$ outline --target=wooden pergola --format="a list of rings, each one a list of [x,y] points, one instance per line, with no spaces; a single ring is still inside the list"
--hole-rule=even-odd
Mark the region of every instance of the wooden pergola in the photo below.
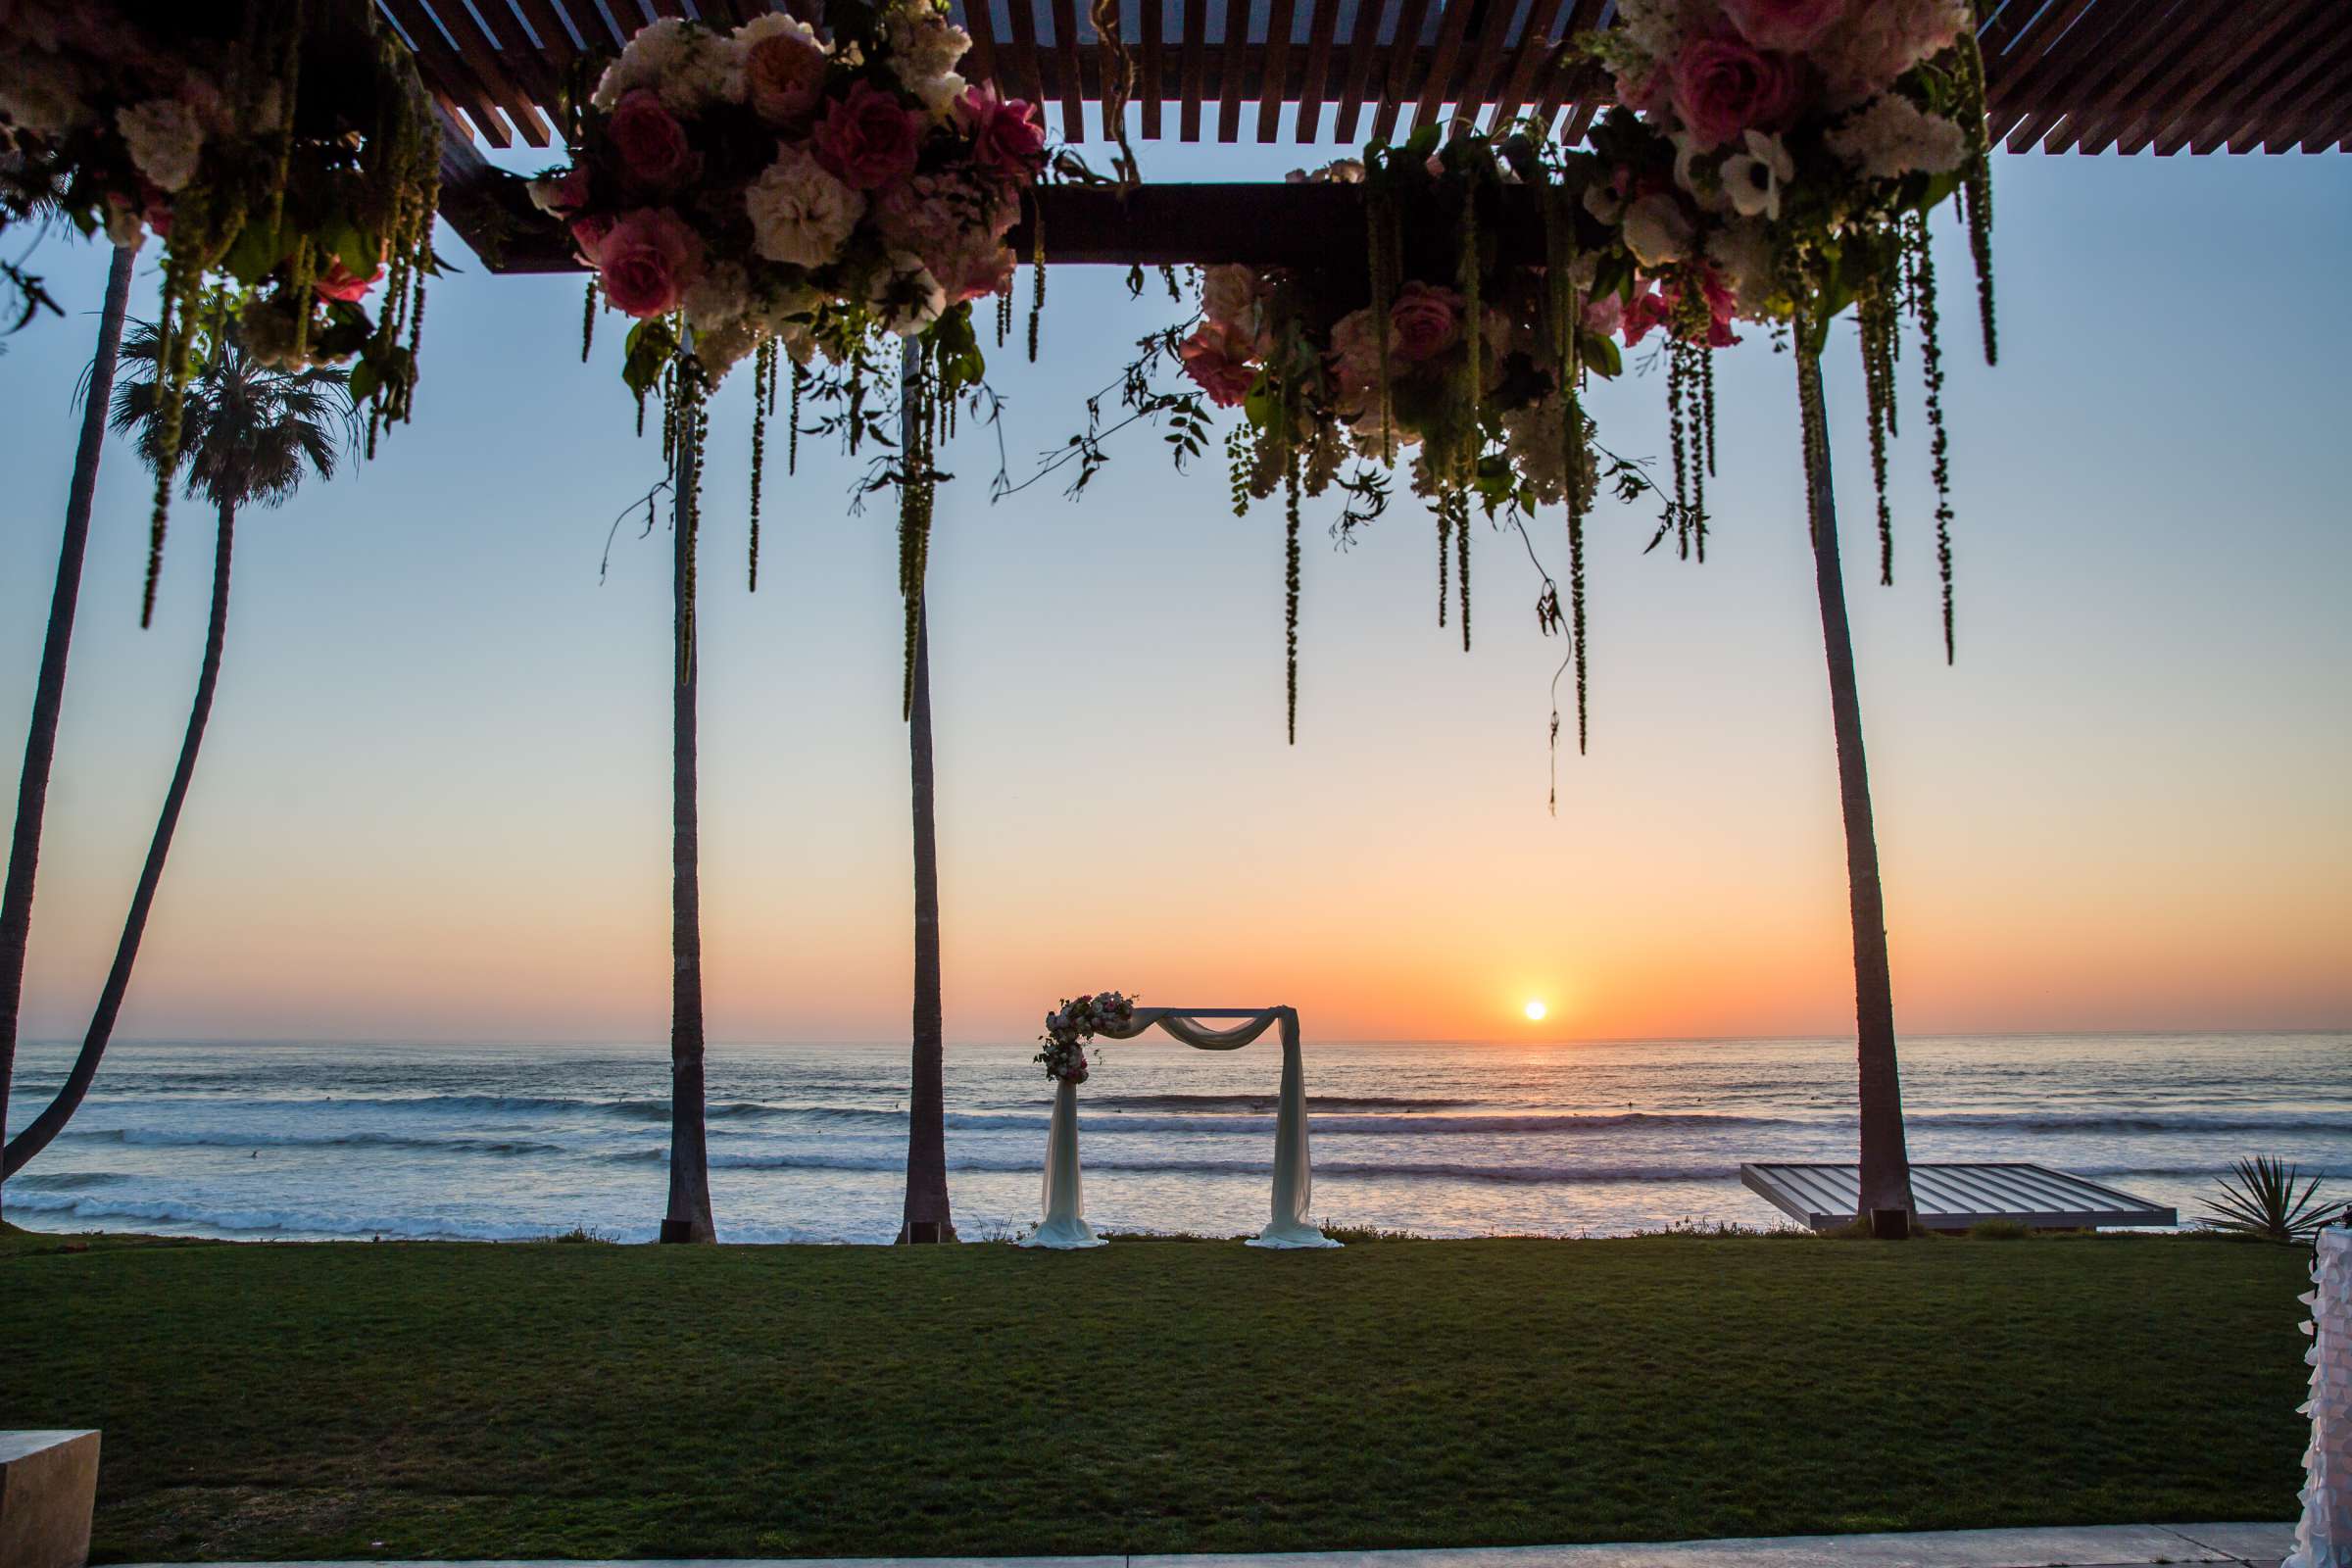
[[[1119,0],[1119,32],[1137,67],[1136,102],[1142,138],[1351,147],[1434,122],[1486,129],[1526,116],[1573,145],[1605,103],[1601,74],[1580,44],[1614,22],[1616,0]],[[2352,151],[2352,16],[2345,0],[1979,0],[1994,137],[2011,152]],[[702,16],[731,25],[772,8],[766,0],[378,0],[416,52],[427,83],[465,134],[449,138],[454,222],[477,250],[499,233],[494,270],[568,270],[569,253],[508,192],[470,208],[465,198],[501,182],[472,145],[551,147],[558,141],[553,106],[575,59],[614,51],[646,19]],[[1354,202],[1343,192],[1283,191],[1281,223],[1235,187],[1172,186],[1133,197],[1169,206],[1161,222],[1080,188],[1049,188],[1048,257],[1062,261],[1136,262],[1248,260],[1268,262],[1267,236],[1336,236],[1299,206],[1320,201],[1343,225]],[[1107,140],[1102,99],[1108,52],[1076,0],[955,0],[954,12],[975,40],[965,74],[1055,110],[1055,134],[1080,147]],[[814,16],[822,0],[787,0],[794,12]],[[1163,254],[1169,234],[1187,236],[1184,256]]]

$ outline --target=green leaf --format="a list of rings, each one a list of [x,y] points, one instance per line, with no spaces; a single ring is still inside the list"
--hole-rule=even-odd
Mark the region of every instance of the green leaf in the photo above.
[[[1623,365],[1621,349],[1614,339],[1598,333],[1586,331],[1581,334],[1581,355],[1584,365],[1594,374],[1605,379],[1612,379],[1622,374]]]

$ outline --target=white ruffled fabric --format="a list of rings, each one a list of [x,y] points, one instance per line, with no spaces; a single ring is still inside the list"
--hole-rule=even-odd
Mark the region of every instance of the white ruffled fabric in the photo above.
[[[1137,1008],[1125,1028],[1102,1031],[1106,1038],[1131,1039],[1155,1026],[1183,1043],[1203,1050],[1237,1050],[1254,1041],[1269,1027],[1280,1024],[1283,1061],[1277,1117],[1270,1222],[1247,1246],[1280,1250],[1336,1248],[1343,1245],[1325,1236],[1308,1219],[1312,1182],[1298,1019],[1295,1008],[1280,1006],[1243,1014],[1239,1023],[1220,1028],[1201,1023],[1200,1014],[1232,1014],[1223,1009]],[[1021,1240],[1020,1246],[1063,1250],[1102,1245],[1084,1218],[1077,1140],[1075,1084],[1059,1082],[1050,1124],[1042,1197],[1044,1216],[1037,1229]]]
[[[2313,1267],[2314,1290],[2300,1298],[2313,1309],[2303,1331],[2314,1340],[2305,1359],[2312,1366],[2311,1398],[2301,1408],[2312,1420],[2312,1439],[2305,1456],[2307,1474],[2295,1550],[2281,1568],[2352,1568],[2352,1229],[2339,1224],[2324,1228],[2319,1234]]]

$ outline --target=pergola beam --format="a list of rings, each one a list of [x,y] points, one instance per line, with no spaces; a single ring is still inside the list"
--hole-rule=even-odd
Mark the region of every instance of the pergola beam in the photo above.
[[[1253,182],[1146,184],[1126,193],[1109,186],[1049,185],[1032,193],[1045,218],[1045,256],[1051,265],[1165,266],[1236,263],[1322,270],[1346,277],[1361,277],[1368,253],[1364,188],[1356,185]],[[444,213],[494,274],[550,274],[585,270],[561,225],[531,205],[524,180],[492,168],[463,136],[445,135],[443,162]],[[1533,189],[1507,189],[1495,194],[1503,210],[1495,241],[1502,257],[1541,263],[1544,232]],[[1426,245],[1432,266],[1450,265],[1438,251],[1452,235],[1407,235],[1408,262]],[[1017,256],[1032,255],[1032,226],[1026,218],[1007,237]]]

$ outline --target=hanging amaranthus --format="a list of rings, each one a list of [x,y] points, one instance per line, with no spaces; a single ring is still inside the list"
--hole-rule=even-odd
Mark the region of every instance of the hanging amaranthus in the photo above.
[[[82,227],[130,248],[151,229],[163,237],[157,435],[158,483],[140,622],[153,619],[189,377],[215,335],[231,333],[254,360],[278,369],[356,363],[348,386],[368,413],[368,451],[382,422],[408,416],[438,178],[439,129],[407,48],[365,0],[244,0],[240,5],[172,7],[21,0],[0,38],[0,77],[62,84],[41,124],[19,123],[0,106],[0,227],[52,202]],[[386,284],[372,319],[365,302],[378,282]]]

